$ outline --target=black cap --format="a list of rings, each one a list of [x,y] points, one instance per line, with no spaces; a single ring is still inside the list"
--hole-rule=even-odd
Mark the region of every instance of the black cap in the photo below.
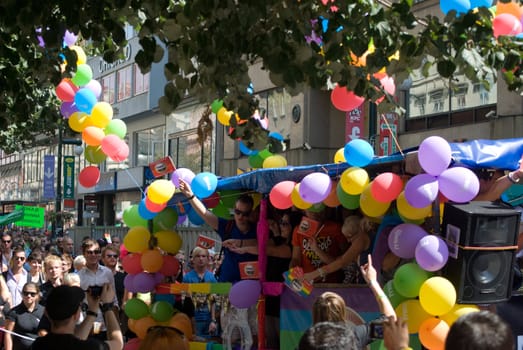
[[[85,295],[84,291],[80,287],[72,286],[62,285],[52,289],[47,298],[46,303],[46,312],[51,320],[59,321],[64,320],[74,315],[77,311],[84,299]]]

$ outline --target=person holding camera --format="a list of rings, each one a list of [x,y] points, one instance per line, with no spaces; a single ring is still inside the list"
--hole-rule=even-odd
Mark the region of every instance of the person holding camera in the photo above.
[[[60,349],[93,350],[120,350],[123,346],[123,337],[115,314],[112,307],[112,302],[115,296],[114,288],[108,283],[102,286],[101,295],[95,298],[91,295],[87,295],[81,288],[74,286],[61,285],[53,289],[49,294],[47,301],[45,312],[51,322],[51,331],[44,336],[36,339],[32,345],[31,349],[36,350]],[[96,316],[101,312],[103,315],[107,328],[107,339],[103,342],[97,339],[86,338],[95,321]],[[87,299],[88,308],[86,318],[81,325],[77,326],[82,310],[83,299]]]
[[[82,245],[82,252],[86,259],[86,266],[78,272],[80,279],[80,288],[95,298],[100,297],[102,290],[102,286],[109,283],[113,291],[115,290],[115,284],[112,271],[108,268],[100,264],[101,254],[100,244],[96,240],[90,239],[86,239]],[[106,327],[102,312],[98,312],[97,318],[93,324],[93,328],[91,336],[102,340],[107,340]],[[118,310],[118,302],[115,294],[111,306],[117,310]]]

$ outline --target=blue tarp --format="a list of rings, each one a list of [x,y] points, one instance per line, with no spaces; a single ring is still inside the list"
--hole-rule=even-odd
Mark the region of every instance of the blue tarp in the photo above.
[[[523,154],[523,137],[514,139],[494,140],[478,140],[456,143],[450,143],[454,164],[466,166],[472,168],[487,168],[513,170],[519,167],[519,162]],[[300,166],[291,166],[283,168],[260,169],[235,176],[219,179],[217,190],[253,190],[267,195],[277,183],[287,180],[299,182],[307,175],[314,172],[324,172],[335,178],[350,166],[346,163],[337,163],[335,164],[327,164]],[[383,157],[375,157],[369,167],[404,161],[406,153],[417,151],[417,147],[403,152]]]

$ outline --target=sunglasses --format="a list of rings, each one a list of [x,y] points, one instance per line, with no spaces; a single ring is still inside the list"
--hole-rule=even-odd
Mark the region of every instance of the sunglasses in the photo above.
[[[109,258],[116,258],[119,256],[116,254],[106,254],[106,257]]]
[[[238,209],[235,208],[234,210],[234,214],[239,216],[248,217],[250,216],[251,212],[252,211],[242,211]]]
[[[22,292],[23,296],[27,296],[34,297],[38,294],[36,292],[32,292],[24,291]]]
[[[101,250],[87,250],[86,253],[88,255],[96,255],[101,253]]]
[[[2,240],[2,243],[8,244],[11,243],[11,240]]]
[[[13,256],[13,259],[22,261],[26,261],[24,260],[27,258],[19,256],[15,256],[14,258]]]

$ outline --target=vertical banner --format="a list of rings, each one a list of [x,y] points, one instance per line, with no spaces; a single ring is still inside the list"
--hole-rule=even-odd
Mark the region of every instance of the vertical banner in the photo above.
[[[64,190],[63,197],[65,199],[74,199],[75,192],[74,191],[75,160],[75,156],[63,156],[63,172],[64,176],[63,181],[64,184],[63,189]]]
[[[355,139],[364,138],[366,137],[364,130],[365,125],[364,120],[364,103],[362,105],[353,110],[346,113],[345,134],[345,143]]]
[[[56,192],[55,191],[55,155],[44,155],[44,161],[43,184],[43,198],[48,199],[55,199]]]
[[[397,134],[399,121],[398,115],[395,113],[386,113],[381,115],[379,119],[379,143],[378,156],[386,156],[394,153],[398,151],[394,138],[397,138]]]

